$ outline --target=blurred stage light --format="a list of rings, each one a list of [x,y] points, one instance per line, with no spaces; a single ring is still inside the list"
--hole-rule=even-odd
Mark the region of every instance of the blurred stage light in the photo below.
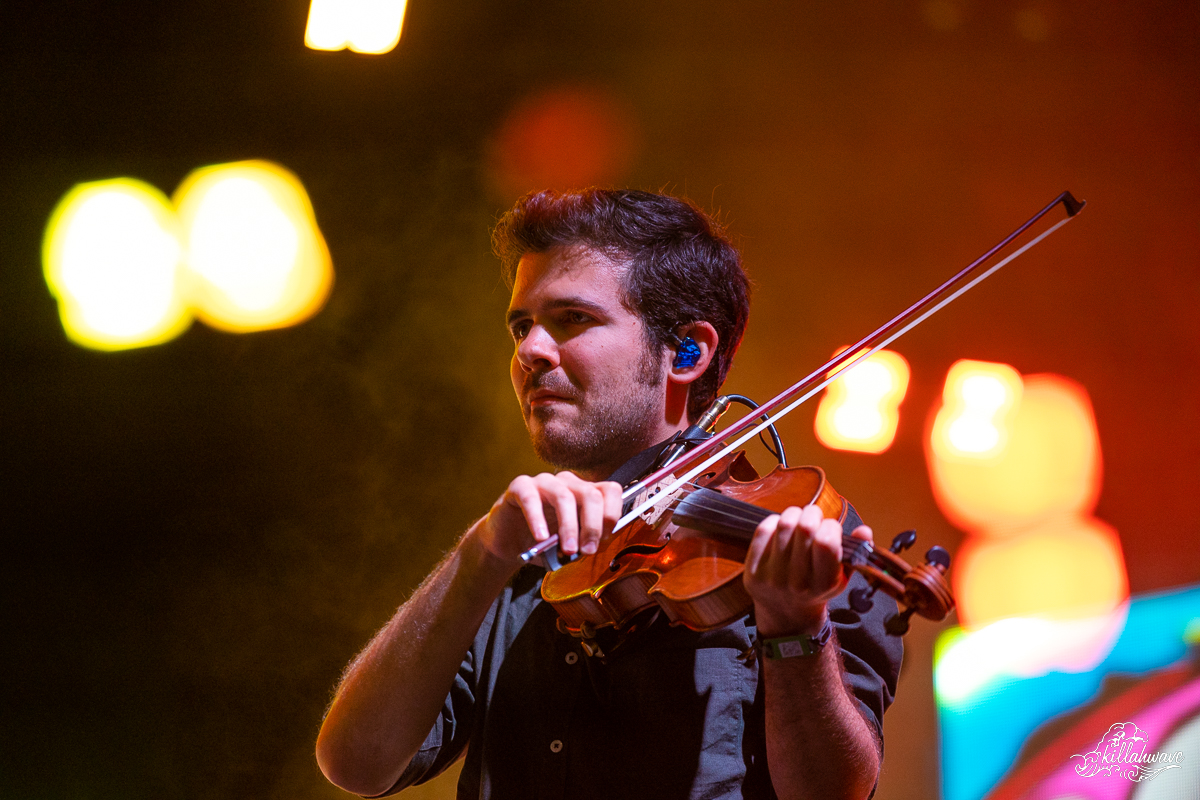
[[[1055,375],[1021,377],[1010,366],[977,362],[957,362],[948,374],[942,409],[937,413],[926,449],[933,490],[940,509],[954,525],[968,531],[1001,535],[1006,528],[1032,526],[1042,517],[1065,513],[1091,513],[1100,490],[1100,450],[1097,429],[1086,391],[1076,383]],[[1011,405],[997,405],[996,383],[970,383],[970,379],[987,374],[1003,383]],[[956,426],[962,426],[960,438],[954,439]],[[996,445],[982,449],[994,436]],[[971,446],[980,446],[980,452],[971,452]]]
[[[1057,375],[1020,376],[1011,366],[961,360],[952,367],[946,381],[943,407],[936,413],[925,448],[934,497],[944,515],[956,526],[970,534],[960,548],[952,578],[961,624],[976,629],[1005,618],[1079,619],[1109,613],[1128,598],[1128,585],[1119,538],[1110,526],[1090,516],[1099,494],[1101,470],[1099,438],[1087,393],[1079,384]]]
[[[935,650],[934,690],[939,707],[953,709],[972,699],[996,679],[1033,677],[1053,671],[1076,673],[1092,670],[1109,654],[1126,621],[1129,605],[1123,604],[1107,613],[1070,620],[1014,617],[1002,619],[972,631],[954,627],[938,638]]]
[[[567,86],[554,88],[527,97],[513,108],[492,141],[490,159],[492,180],[502,194],[514,197],[536,189],[572,189],[619,182],[630,166],[636,146],[637,128],[634,116],[627,106],[603,89]]]
[[[193,275],[191,298],[197,317],[216,328],[241,332],[281,327],[304,321],[321,307],[332,285],[331,260],[306,193],[300,181],[289,171],[268,162],[248,161],[202,168],[191,173],[174,194],[187,245],[186,265]]]
[[[894,440],[899,418],[898,407],[906,393],[910,372],[906,359],[893,351],[881,350],[864,360],[860,359],[843,368],[842,374],[828,386],[818,408],[814,424],[817,437],[825,446],[835,449],[879,454],[888,449]]]
[[[50,217],[43,244],[43,270],[69,339],[89,348],[113,350],[157,344],[179,335],[190,324],[193,313],[214,327],[239,332],[276,328],[299,323],[319,310],[333,285],[330,258],[303,185],[289,171],[268,162],[249,161],[203,168],[192,173],[175,193],[175,209],[160,191],[138,180],[123,178],[78,185],[61,200]]]
[[[1014,800],[1086,798],[1143,798],[1137,783],[1118,776],[1080,778],[1072,754],[1086,753],[1113,723],[1133,721],[1151,738],[1147,750],[1192,753],[1175,743],[1200,712],[1200,681],[1196,678],[1195,651],[1189,636],[1200,620],[1200,585],[1179,590],[1133,597],[1109,614],[1076,620],[1006,619],[971,632],[951,628],[939,637],[934,651],[934,688],[938,707],[943,799],[948,800]],[[1164,776],[1148,783],[1170,787],[1169,798],[1195,798],[1200,773],[1192,773],[1187,782]]]
[[[312,0],[305,36],[305,45],[312,49],[331,51],[346,49],[365,54],[382,54],[391,51],[400,39],[407,0]]]
[[[180,286],[181,247],[178,223],[167,198],[155,188],[137,180],[124,178],[77,185],[62,199],[51,215],[43,242],[43,272],[51,291],[58,300],[60,317],[69,339],[83,346],[103,350],[117,350],[161,343],[174,337],[188,327],[191,319]]]
[[[952,461],[989,460],[1002,452],[1007,443],[1007,430],[1011,413],[1019,402],[1023,387],[1019,373],[1009,365],[960,359],[951,368],[944,384],[943,405],[936,418],[931,443],[939,458]]]
[[[969,629],[1006,617],[1039,617],[1047,619],[1075,619],[1107,614],[1128,598],[1128,585],[1119,538],[1112,527],[1088,515],[1063,515],[1004,538],[968,536],[956,554],[953,579],[960,623]]]

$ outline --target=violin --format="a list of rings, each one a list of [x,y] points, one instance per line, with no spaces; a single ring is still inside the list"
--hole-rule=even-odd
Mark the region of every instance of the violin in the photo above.
[[[671,622],[702,632],[722,627],[746,615],[753,605],[741,579],[749,541],[760,521],[785,507],[816,504],[826,517],[844,521],[849,505],[832,487],[819,467],[777,467],[761,478],[741,451],[724,457],[681,492],[681,498],[650,508],[634,523],[602,541],[596,554],[571,561],[544,576],[541,597],[555,607],[565,630],[589,640],[596,629],[609,626],[621,627],[645,608],[658,604]],[[854,589],[849,602],[860,613],[870,609],[872,592],[881,589],[906,604],[906,610],[887,621],[888,633],[901,634],[907,630],[908,619],[914,612],[933,620],[943,620],[955,604],[945,577],[951,559],[941,546],[930,549],[925,563],[912,568],[896,553],[916,541],[914,531],[898,536],[893,551],[879,549],[871,542],[843,534],[843,566],[864,574],[871,589]]]
[[[790,506],[818,505],[826,518],[845,519],[848,506],[817,467],[777,468],[761,478],[738,448],[831,383],[841,369],[880,350],[1047,237],[1075,216],[1086,204],[1065,191],[992,248],[900,314],[750,414],[628,487],[622,497],[631,507],[594,555],[580,557],[547,573],[542,582],[542,596],[560,614],[560,628],[588,640],[597,628],[624,625],[643,609],[658,604],[673,623],[701,631],[722,627],[747,614],[754,606],[742,583],[743,564],[752,534],[763,518]],[[914,531],[898,534],[889,550],[844,534],[842,567],[863,574],[870,588],[851,591],[850,606],[861,613],[870,608],[873,594],[881,589],[905,608],[885,623],[888,634],[903,635],[913,614],[941,621],[955,605],[945,576],[951,562],[948,553],[937,545],[927,552],[925,562],[912,567],[898,554],[916,540]],[[1067,215],[993,265],[984,267],[1060,203]],[[526,562],[547,555],[558,542],[553,535],[521,555]]]

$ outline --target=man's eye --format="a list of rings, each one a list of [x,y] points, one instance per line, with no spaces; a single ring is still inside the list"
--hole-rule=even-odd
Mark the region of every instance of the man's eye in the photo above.
[[[510,326],[510,332],[514,340],[521,340],[529,333],[529,323],[525,322],[519,322]]]
[[[583,312],[573,311],[568,311],[563,318],[565,323],[570,324],[584,324],[590,321],[591,317]]]

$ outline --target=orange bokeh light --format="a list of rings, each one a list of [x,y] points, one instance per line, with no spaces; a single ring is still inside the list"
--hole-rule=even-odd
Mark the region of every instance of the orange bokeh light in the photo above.
[[[291,171],[271,162],[253,160],[205,167],[191,172],[175,192],[174,199],[188,244],[186,264],[191,280],[191,301],[197,317],[213,327],[234,332],[265,330],[296,324],[314,315],[324,303],[332,287],[333,273],[329,252],[318,227],[312,205],[300,180]]]
[[[311,49],[333,51],[344,49],[366,54],[383,54],[391,51],[398,43],[401,35],[407,0],[312,0],[305,33],[305,45]]]
[[[1000,454],[1006,446],[1011,418],[1019,403],[1024,388],[1020,374],[1009,365],[961,359],[951,367],[945,382],[942,408],[935,421],[931,443],[939,457],[943,460],[973,462],[989,459]]]
[[[1065,513],[1090,513],[1098,497],[1101,476],[1100,449],[1095,421],[1086,391],[1076,383],[1057,375],[1025,376],[1019,397],[1003,417],[991,421],[998,433],[998,446],[975,453],[953,447],[949,440],[954,424],[970,417],[967,404],[947,401],[935,418],[927,445],[927,456],[934,494],[941,510],[957,527],[976,533],[1001,536],[1008,530],[1030,526],[1046,516]],[[947,378],[947,397],[951,397],[951,377],[961,388],[966,378],[983,374],[979,362],[959,362]],[[983,427],[982,415],[976,415],[977,427]],[[956,371],[962,363],[970,364],[970,369]]]
[[[179,223],[167,198],[156,187],[125,177],[76,185],[59,203],[48,222],[43,245],[43,270],[48,286],[58,300],[60,319],[69,338],[81,346],[102,350],[118,350],[157,344],[173,338],[187,328],[193,318],[186,300],[186,286],[179,267],[183,256]]]
[[[944,515],[969,534],[959,550],[952,579],[962,625],[976,629],[1007,618],[1054,620],[1100,618],[1118,608],[1128,596],[1128,584],[1119,540],[1113,528],[1091,516],[1101,487],[1101,459],[1098,433],[1087,391],[1073,380],[1050,374],[1023,377],[1009,365],[960,360],[947,375],[943,404],[932,421],[925,449],[934,496]]]
[[[1005,617],[1037,617],[1055,619],[1088,617],[1112,612],[1129,594],[1121,547],[1115,529],[1095,518],[1069,515],[1045,520],[1041,525],[1004,539],[969,537],[958,551],[952,575],[960,622],[965,628],[977,627]]]
[[[569,189],[619,182],[631,163],[636,141],[636,125],[632,112],[611,94],[601,89],[569,86],[553,88],[525,98],[512,109],[495,137],[492,152],[492,177],[504,193],[515,195],[544,188]]]

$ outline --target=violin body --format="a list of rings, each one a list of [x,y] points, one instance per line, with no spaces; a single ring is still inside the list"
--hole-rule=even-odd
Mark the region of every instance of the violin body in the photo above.
[[[596,628],[622,625],[637,613],[657,603],[672,622],[699,631],[718,629],[748,614],[753,603],[742,582],[744,562],[755,524],[744,523],[739,530],[701,531],[678,522],[673,511],[677,498],[664,497],[664,502],[602,542],[596,554],[577,559],[544,576],[541,592],[543,599],[555,607],[564,626],[572,633],[589,637]],[[776,468],[761,478],[741,452],[725,456],[692,482],[692,487],[702,487],[732,500],[777,510],[792,506],[818,505],[826,517],[844,520],[848,504],[827,482],[823,471],[816,467]],[[641,497],[649,497],[658,487],[651,487]]]

